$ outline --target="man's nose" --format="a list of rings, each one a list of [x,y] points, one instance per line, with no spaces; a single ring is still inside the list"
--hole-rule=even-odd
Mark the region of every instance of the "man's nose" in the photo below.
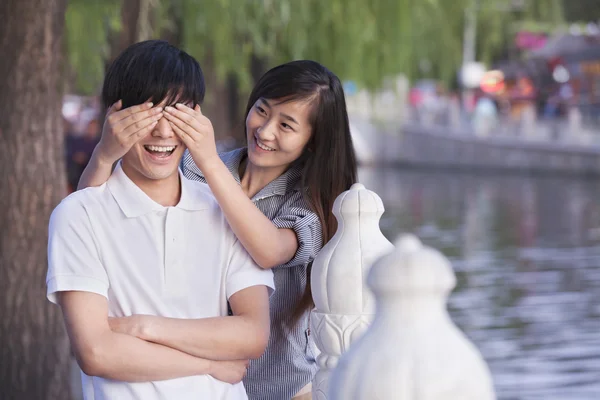
[[[157,124],[154,128],[151,134],[154,137],[164,138],[165,139],[173,137],[175,135],[167,119],[163,117],[159,120]]]

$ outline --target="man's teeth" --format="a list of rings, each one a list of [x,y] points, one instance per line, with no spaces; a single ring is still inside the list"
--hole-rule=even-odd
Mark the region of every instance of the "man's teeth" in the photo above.
[[[264,150],[268,151],[272,151],[276,150],[262,144],[257,140],[257,143],[258,147],[259,147]]]
[[[170,152],[174,150],[176,146],[146,146],[147,149],[151,151],[158,152]]]

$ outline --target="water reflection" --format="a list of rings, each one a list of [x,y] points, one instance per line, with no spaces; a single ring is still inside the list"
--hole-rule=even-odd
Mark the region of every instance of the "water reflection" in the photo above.
[[[571,400],[600,399],[600,200],[600,181],[568,178],[530,177],[459,174],[447,172],[404,171],[396,169],[361,169],[360,181],[380,195],[387,209],[380,224],[387,237],[393,240],[399,232],[415,232],[425,243],[442,251],[451,260],[457,276],[457,287],[450,298],[449,307],[453,319],[480,349],[491,368],[499,399],[548,400]]]

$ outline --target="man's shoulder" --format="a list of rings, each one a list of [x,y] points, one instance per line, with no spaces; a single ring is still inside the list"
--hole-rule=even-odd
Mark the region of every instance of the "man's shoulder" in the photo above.
[[[185,188],[188,190],[192,200],[196,202],[206,203],[210,207],[218,206],[217,201],[212,192],[209,186],[205,183],[197,180],[193,180],[183,176],[182,180],[185,179]]]
[[[230,226],[217,200],[211,190],[208,184],[199,181],[187,179],[186,184],[186,189],[190,198],[197,205],[201,205],[196,209],[198,210],[189,221],[191,223],[201,223],[202,229],[210,229],[214,234],[219,233],[229,240],[233,244],[237,239]]]
[[[70,194],[61,201],[55,208],[52,213],[51,220],[62,219],[67,218],[71,220],[78,220],[85,217],[90,209],[96,208],[99,205],[106,200],[106,183],[98,187],[91,187],[76,191]]]

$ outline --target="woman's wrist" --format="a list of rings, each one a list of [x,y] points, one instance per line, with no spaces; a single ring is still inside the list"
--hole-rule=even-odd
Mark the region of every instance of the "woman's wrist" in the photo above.
[[[99,145],[97,145],[94,149],[92,153],[92,156],[90,160],[97,168],[104,169],[110,169],[112,172],[112,167],[117,160],[112,160],[108,159],[103,155],[101,154],[101,150],[99,150]]]
[[[223,164],[219,156],[215,152],[214,156],[204,157],[197,162],[194,160],[204,175],[210,174],[217,169],[218,169],[221,164]]]

